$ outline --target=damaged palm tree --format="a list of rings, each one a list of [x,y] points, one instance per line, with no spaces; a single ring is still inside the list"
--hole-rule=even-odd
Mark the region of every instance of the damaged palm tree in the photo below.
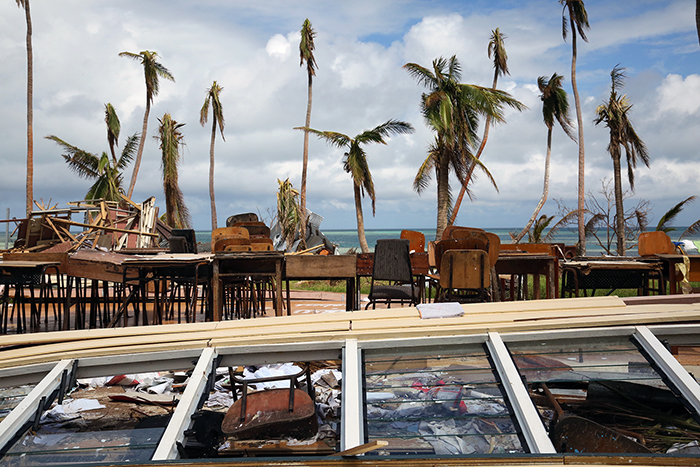
[[[282,232],[282,236],[288,248],[290,248],[294,242],[296,236],[300,229],[301,221],[301,211],[298,200],[299,198],[299,192],[293,188],[291,183],[288,178],[283,182],[278,179],[279,186],[279,190],[277,194],[277,220]]]
[[[183,136],[180,130],[185,124],[178,123],[171,117],[169,113],[165,113],[162,119],[159,119],[159,133],[155,138],[159,140],[162,153],[162,162],[163,182],[166,207],[166,222],[170,227],[180,229],[190,229],[191,221],[189,212],[185,204],[183,194],[179,187],[178,180],[178,167],[180,159],[179,149],[183,142]]]
[[[46,139],[52,140],[61,146],[64,152],[63,157],[70,169],[83,178],[95,181],[85,196],[85,200],[101,199],[120,202],[124,191],[122,186],[123,178],[123,172],[133,159],[139,140],[137,133],[128,137],[119,158],[116,158],[114,147],[118,145],[118,139],[120,131],[119,119],[111,104],[105,104],[105,120],[111,156],[105,151],[100,156],[90,153],[68,143],[54,135],[46,136]]]

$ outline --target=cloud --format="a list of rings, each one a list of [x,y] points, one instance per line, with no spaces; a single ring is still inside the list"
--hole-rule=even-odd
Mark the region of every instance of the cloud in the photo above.
[[[657,89],[657,103],[658,107],[661,112],[675,113],[687,115],[692,115],[697,113],[700,108],[700,75],[689,75],[685,79],[681,76],[676,74],[671,74],[666,77],[662,83]]]

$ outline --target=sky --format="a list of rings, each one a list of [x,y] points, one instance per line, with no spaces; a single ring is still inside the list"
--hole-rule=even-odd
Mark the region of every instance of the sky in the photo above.
[[[366,229],[434,228],[436,224],[436,180],[418,195],[412,183],[434,137],[420,114],[421,86],[401,67],[408,62],[430,67],[435,58],[456,56],[462,66],[462,82],[490,87],[494,70],[486,51],[491,33],[496,27],[504,34],[510,75],[500,78],[498,86],[529,107],[524,112],[506,110],[504,123],[492,127],[482,160],[496,181],[497,189],[481,174],[473,186],[474,199],[465,201],[456,220],[459,225],[513,229],[525,226],[542,194],[547,130],[543,120],[536,78],[557,73],[565,77],[564,86],[576,121],[571,83],[571,41],[562,39],[562,7],[557,0],[357,0],[353,2],[310,0],[231,1],[125,0],[115,2],[34,0],[31,4],[34,59],[34,198],[48,206],[82,200],[91,183],[70,171],[57,144],[44,138],[51,134],[96,155],[108,150],[103,105],[111,102],[121,119],[121,139],[141,131],[146,100],[142,65],[118,54],[123,52],[155,51],[176,82],[163,80],[152,105],[145,148],[133,198],[137,203],[155,195],[161,214],[164,210],[160,152],[155,137],[159,120],[166,112],[185,127],[179,181],[196,230],[211,228],[208,184],[210,127],[199,124],[199,113],[213,80],[223,87],[221,97],[225,119],[224,142],[218,134],[215,149],[215,185],[219,226],[232,214],[254,212],[269,223],[275,211],[278,182],[288,179],[300,189],[304,133],[293,128],[305,125],[308,74],[299,63],[300,27],[307,17],[316,31],[315,54],[318,67],[313,83],[312,128],[355,135],[393,118],[409,122],[417,129],[413,134],[392,137],[386,145],[365,146],[376,192],[376,216],[372,216],[370,199],[363,200]],[[586,156],[585,189],[599,198],[602,182],[613,177],[606,127],[594,125],[595,108],[609,96],[611,70],[619,63],[628,76],[623,90],[633,104],[631,118],[650,155],[650,166],[639,165],[635,172],[635,189],[625,207],[648,200],[652,227],[663,213],[681,200],[700,193],[700,47],[695,26],[694,0],[585,0],[589,18],[588,42],[578,41],[577,82],[582,105]],[[0,215],[24,216],[26,153],[26,25],[23,11],[11,0],[0,2]],[[324,218],[322,229],[354,229],[356,225],[352,180],[342,167],[343,152],[312,136],[309,143],[308,208]],[[549,198],[541,214],[558,214],[557,200],[571,208],[576,206],[578,148],[558,127],[553,133]],[[675,223],[684,226],[700,219],[700,199],[685,209]],[[123,176],[126,187],[131,176],[131,165]],[[452,179],[453,192],[457,195],[458,181]]]

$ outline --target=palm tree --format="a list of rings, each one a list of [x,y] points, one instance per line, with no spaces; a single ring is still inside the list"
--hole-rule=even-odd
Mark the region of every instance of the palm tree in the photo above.
[[[210,145],[209,193],[210,195],[212,230],[217,229],[217,218],[214,187],[214,152],[217,124],[223,140],[226,141],[223,132],[225,124],[222,105],[220,101],[219,95],[223,88],[214,81],[212,85],[208,90],[204,104],[200,112],[200,123],[203,127],[207,123],[208,117],[208,111],[211,104],[212,111],[212,131]]]
[[[528,243],[551,243],[559,229],[560,228],[567,225],[571,220],[572,216],[577,215],[576,210],[568,213],[553,226],[549,230],[545,235],[544,231],[551,223],[554,220],[555,216],[548,216],[544,214],[535,221],[532,230],[527,230],[528,238]]]
[[[51,140],[60,145],[66,153],[61,155],[72,170],[80,177],[95,181],[85,196],[85,200],[100,199],[119,202],[124,191],[122,186],[123,180],[123,172],[134,157],[139,138],[138,133],[128,137],[125,144],[120,157],[116,158],[114,148],[118,144],[119,130],[119,119],[111,104],[105,104],[105,121],[107,125],[108,143],[110,147],[111,157],[107,152],[103,152],[100,156],[90,153],[68,143],[54,135],[50,135],[45,138]]]
[[[308,79],[308,89],[307,108],[305,124],[305,128],[310,128],[310,119],[312,104],[312,83],[315,72],[317,66],[313,52],[315,48],[314,39],[316,34],[310,22],[307,17],[302,25],[301,34],[301,38],[299,47],[300,53],[300,67],[306,62],[306,66]],[[302,217],[301,222],[301,238],[302,246],[305,246],[306,218],[307,220],[306,207],[307,179],[308,151],[308,142],[309,136],[308,131],[304,131],[304,141],[300,201],[300,208]]]
[[[27,72],[27,157],[26,180],[26,210],[27,216],[32,211],[33,203],[33,58],[32,35],[32,25],[29,0],[16,0],[17,6],[25,10],[26,28]]]
[[[447,225],[448,213],[451,203],[449,180],[450,168],[454,171],[459,180],[463,184],[469,164],[475,164],[485,172],[495,186],[495,182],[483,164],[474,157],[471,150],[478,141],[477,131],[479,116],[491,116],[495,122],[503,122],[503,105],[521,110],[527,107],[505,92],[468,84],[460,84],[461,67],[455,55],[448,60],[441,57],[433,61],[431,70],[414,63],[407,63],[403,68],[421,84],[427,87],[430,93],[423,93],[421,104],[423,114],[427,124],[436,132],[435,141],[429,150],[428,156],[419,169],[414,182],[414,189],[420,193],[426,188],[430,178],[430,170],[435,169],[437,182],[437,239],[441,237],[443,231]]]
[[[114,163],[117,162],[115,151],[115,146],[118,146],[118,140],[120,132],[120,122],[116,111],[110,102],[105,105],[105,121],[107,128],[107,137],[111,155]]]
[[[498,77],[510,74],[508,69],[507,62],[508,57],[505,48],[504,41],[506,37],[497,27],[492,33],[487,50],[489,58],[493,57],[494,75],[492,89],[495,90],[498,82]],[[455,221],[472,175],[475,166],[473,163],[469,168],[467,175],[462,185],[448,224],[453,225]],[[480,159],[488,138],[491,120],[491,116],[487,115],[484,126],[484,133],[478,150],[475,157],[476,159]]]
[[[667,211],[660,219],[654,231],[662,231],[667,233],[677,230],[672,225],[672,223],[678,215],[684,209],[685,205],[695,201],[696,196],[690,196]],[[681,238],[686,235],[691,235],[695,233],[700,225],[700,221],[697,221],[683,232],[680,237]]]
[[[578,161],[578,214],[579,253],[584,256],[586,252],[586,234],[584,218],[585,208],[585,156],[583,122],[580,100],[577,87],[576,76],[577,46],[577,33],[587,43],[585,30],[590,28],[586,9],[583,0],[559,0],[560,4],[564,5],[562,14],[563,18],[562,27],[562,34],[565,41],[568,34],[568,29],[570,25],[572,36],[572,49],[571,78],[576,110],[578,131],[578,144],[579,148]]]
[[[281,230],[283,238],[286,244],[288,250],[290,250],[293,244],[300,225],[301,213],[300,207],[298,201],[299,197],[299,193],[292,185],[288,178],[283,182],[278,179],[279,189],[277,196],[277,220]]]
[[[180,157],[179,149],[183,142],[183,136],[180,130],[184,125],[175,121],[169,113],[165,113],[162,119],[158,119],[159,123],[159,133],[155,138],[160,141],[160,148],[162,152],[162,162],[163,180],[166,209],[166,222],[171,228],[184,229],[190,228],[191,220],[189,212],[184,202],[184,197],[178,183],[178,168]]]
[[[158,62],[156,60],[158,56],[157,52],[145,50],[139,53],[125,52],[121,52],[119,56],[131,58],[141,63],[144,68],[144,72],[146,88],[146,105],[143,122],[140,142],[127,194],[130,199],[132,196],[139,170],[147,132],[147,127],[151,104],[154,97],[159,93],[159,77],[167,79],[174,82],[174,78],[168,69]]]
[[[370,252],[365,235],[361,199],[366,191],[372,202],[372,210],[374,216],[376,199],[374,187],[365,152],[362,145],[373,143],[386,144],[385,138],[393,135],[413,133],[414,129],[410,123],[394,120],[389,120],[371,130],[367,130],[353,138],[340,133],[328,131],[320,131],[309,128],[297,128],[316,135],[321,139],[334,146],[347,149],[343,161],[344,170],[352,176],[353,182],[359,242],[363,253]]]
[[[538,77],[538,86],[541,93],[540,98],[543,103],[542,111],[544,122],[548,129],[547,136],[547,146],[545,162],[544,183],[543,193],[539,202],[529,221],[520,233],[514,238],[512,243],[518,243],[530,229],[547,199],[549,186],[549,173],[551,152],[552,134],[555,122],[558,122],[561,127],[564,131],[572,140],[576,141],[573,132],[573,127],[569,117],[569,107],[567,95],[562,86],[563,76],[554,73],[549,80],[544,76]]]
[[[598,106],[596,112],[595,124],[605,123],[610,133],[610,141],[607,149],[613,160],[615,201],[616,207],[616,221],[617,251],[619,256],[624,256],[625,248],[625,228],[621,171],[621,157],[623,147],[626,155],[630,188],[634,191],[634,174],[633,170],[636,166],[638,157],[648,168],[649,162],[649,155],[645,144],[637,134],[629,118],[629,112],[632,107],[626,95],[619,96],[617,90],[624,86],[625,75],[624,68],[620,68],[618,63],[611,72],[611,91],[608,101]]]

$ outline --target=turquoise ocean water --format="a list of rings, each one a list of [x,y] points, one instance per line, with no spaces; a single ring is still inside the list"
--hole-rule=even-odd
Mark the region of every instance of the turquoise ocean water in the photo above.
[[[338,245],[340,252],[344,253],[351,249],[360,250],[357,230],[324,230],[323,233],[330,241]],[[373,249],[378,239],[400,238],[401,229],[365,230],[366,238],[369,246]],[[574,229],[561,229],[555,237],[554,242],[573,246],[578,240],[578,232]],[[510,228],[485,228],[485,230],[498,234],[503,244],[511,242],[510,232],[518,233],[520,229]],[[587,252],[588,256],[602,255],[603,250],[594,239],[589,238],[587,242]],[[197,242],[208,242],[211,238],[211,231],[196,231]],[[426,241],[435,240],[435,229],[426,229],[416,228],[411,230],[415,230],[425,233]],[[675,231],[669,234],[672,240],[676,241],[686,227],[677,227]],[[700,241],[700,234],[687,238],[691,240]],[[630,254],[631,257],[636,253],[636,246]],[[600,232],[599,236],[604,236],[604,232]]]

